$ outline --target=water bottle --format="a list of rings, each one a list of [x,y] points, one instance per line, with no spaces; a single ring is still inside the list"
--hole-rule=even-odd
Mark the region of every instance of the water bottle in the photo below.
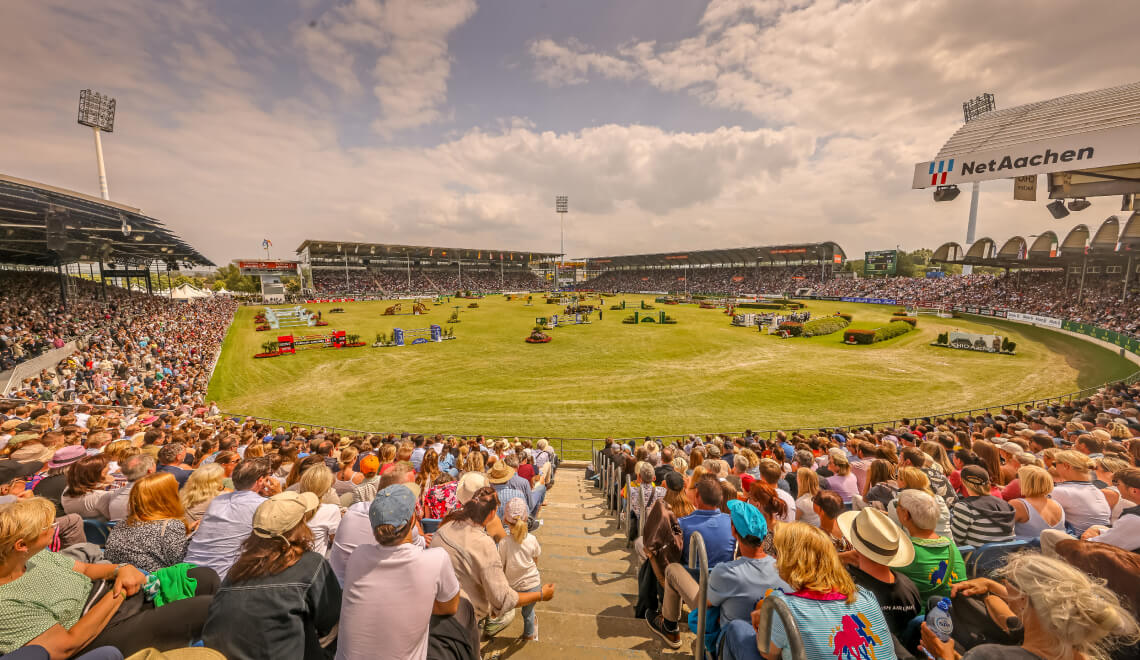
[[[926,623],[928,627],[940,640],[944,642],[950,639],[953,629],[953,624],[950,612],[951,604],[951,599],[944,597],[937,601],[934,607],[930,607],[926,616]]]

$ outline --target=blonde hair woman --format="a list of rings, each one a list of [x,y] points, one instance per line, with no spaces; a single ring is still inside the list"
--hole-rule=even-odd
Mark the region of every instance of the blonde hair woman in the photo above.
[[[485,460],[482,452],[478,450],[474,450],[468,454],[466,463],[463,466],[463,472],[470,472],[483,473],[485,470]]]
[[[777,553],[776,566],[780,576],[792,589],[792,593],[782,594],[777,592],[768,597],[783,599],[799,628],[806,656],[811,659],[832,659],[845,640],[850,640],[850,648],[860,647],[864,657],[893,658],[893,641],[881,609],[874,595],[869,591],[856,585],[842,563],[828,535],[820,529],[801,522],[780,525],[773,534]],[[780,658],[783,650],[789,646],[788,637],[779,617],[772,617],[770,646],[762,655],[769,660]],[[739,619],[729,623],[730,627],[737,626],[741,635],[726,629],[726,638],[736,640],[739,636],[756,648],[755,634],[750,621]]]
[[[334,475],[325,465],[319,464],[306,469],[299,480],[300,492],[308,492],[314,494],[322,503],[307,522],[313,537],[313,541],[310,549],[318,554],[325,556],[330,548],[336,531],[340,523],[342,513],[339,505],[325,501],[327,494],[331,491],[334,481]]]
[[[1123,606],[1115,593],[1067,562],[1032,552],[1010,554],[1006,564],[996,572],[1002,583],[985,578],[977,578],[952,585],[953,594],[977,595],[990,594],[1005,600],[1024,625],[1024,639],[1019,647],[1005,647],[987,644],[976,646],[962,656],[962,660],[999,657],[1018,658],[1028,657],[1061,660],[1108,659],[1113,649],[1140,641],[1140,627],[1132,614]],[[940,660],[953,660],[958,657],[952,641],[943,642],[923,623],[922,630],[922,648]],[[1020,649],[1021,653],[1011,653],[1013,648]]]
[[[354,469],[359,452],[355,447],[349,446],[341,449],[338,459],[338,471],[332,487],[339,497],[349,493],[364,480],[363,474]]]
[[[801,467],[796,471],[796,476],[798,496],[795,501],[796,515],[796,520],[818,527],[820,523],[820,517],[814,512],[813,499],[820,489],[818,474],[809,468]]]
[[[1049,498],[1054,486],[1052,477],[1044,468],[1033,466],[1022,466],[1017,473],[1017,477],[1023,497],[1009,501],[1015,512],[1015,540],[1036,541],[1044,529],[1056,529],[1064,532],[1065,514],[1061,505]]]
[[[932,496],[939,509],[939,514],[935,531],[938,535],[951,538],[950,517],[949,508],[943,498],[935,494],[931,488],[929,478],[921,469],[911,466],[906,466],[898,469],[898,485],[900,494],[907,489],[919,490]],[[898,494],[887,506],[888,515],[897,523],[899,523],[897,512],[898,500]]]
[[[215,462],[204,465],[193,471],[180,492],[180,499],[186,513],[187,518],[192,521],[199,521],[204,514],[210,502],[218,495],[224,492],[225,468]]]
[[[1064,450],[1054,456],[1054,469],[1059,479],[1051,496],[1065,509],[1066,520],[1079,536],[1094,525],[1109,525],[1111,517],[1111,509],[1103,492],[1092,483],[1090,472],[1092,461],[1083,453],[1073,450]]]

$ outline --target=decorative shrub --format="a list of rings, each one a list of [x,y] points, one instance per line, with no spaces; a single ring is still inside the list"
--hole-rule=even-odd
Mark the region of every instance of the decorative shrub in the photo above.
[[[1001,349],[1002,352],[1011,353],[1015,351],[1016,346],[1015,342],[1011,341],[1007,338],[1003,338]]]
[[[447,323],[456,323],[460,322],[458,310],[452,312],[451,316],[448,318]]]
[[[473,308],[471,309],[478,308],[479,308],[479,304],[477,302],[473,302],[469,304],[468,303],[468,308]]]
[[[903,321],[893,321],[886,326],[875,329],[874,342],[884,341],[905,334],[913,329],[912,325]]]
[[[854,317],[850,314],[846,313],[839,313],[835,315],[837,316],[844,319],[849,323],[852,322],[853,318]]]
[[[804,329],[804,324],[799,322],[789,321],[785,321],[778,326],[778,330],[787,332],[789,336],[793,337],[802,336]]]
[[[936,340],[936,344],[944,346],[948,344],[948,332],[943,332],[938,335]]]
[[[844,333],[843,342],[850,344],[860,344],[867,345],[872,344],[875,340],[876,331],[864,329],[847,329]]]
[[[813,319],[803,324],[802,335],[806,337],[821,336],[831,334],[847,327],[851,321],[839,316],[831,316]]]
[[[917,322],[917,318],[913,317],[899,316],[895,316],[897,317],[892,317],[891,322],[904,322],[909,324],[912,328],[916,326]]]
[[[267,324],[262,324],[264,325],[259,325],[256,327],[256,331],[267,331],[271,329],[271,326]]]

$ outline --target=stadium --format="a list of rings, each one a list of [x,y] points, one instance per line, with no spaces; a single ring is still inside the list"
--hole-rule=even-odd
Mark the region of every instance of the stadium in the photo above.
[[[243,256],[189,239],[195,228],[109,198],[99,134],[112,131],[116,100],[84,90],[79,121],[96,133],[100,196],[0,173],[0,653],[5,658],[637,658],[992,658],[1140,658],[1140,562],[1140,261],[1140,82],[998,109],[980,96],[931,160],[913,164],[912,194],[951,204],[964,186],[1005,180],[1036,202],[1040,176],[1053,220],[1032,234],[975,236],[976,193],[966,242],[933,227],[929,249],[904,251],[887,239],[857,252],[816,233],[709,248],[661,238],[654,253],[629,250],[616,231],[595,254],[547,247],[553,236],[464,243],[442,230],[435,244],[412,244],[413,236],[314,222],[294,248],[247,236],[265,255]],[[1093,197],[1122,210],[1096,222],[1074,222]],[[551,189],[561,221],[569,202]]]

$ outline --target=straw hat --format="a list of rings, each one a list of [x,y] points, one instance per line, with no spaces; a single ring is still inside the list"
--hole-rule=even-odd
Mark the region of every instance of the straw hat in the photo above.
[[[848,511],[838,515],[837,522],[844,536],[860,554],[880,564],[890,567],[900,567],[910,565],[914,559],[914,548],[909,537],[883,513],[873,508],[868,507],[858,511]]]
[[[488,479],[491,484],[504,484],[515,474],[515,470],[507,465],[505,461],[500,460],[495,462],[488,473]]]

